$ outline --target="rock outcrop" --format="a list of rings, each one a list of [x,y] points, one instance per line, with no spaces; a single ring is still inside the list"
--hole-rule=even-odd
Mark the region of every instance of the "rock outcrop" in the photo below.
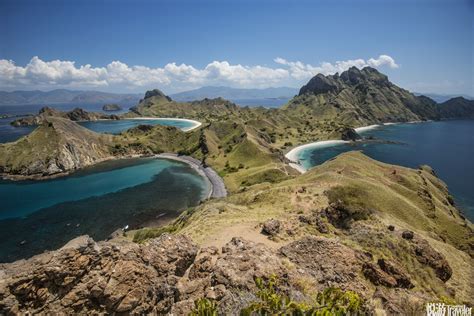
[[[160,97],[165,98],[169,101],[171,101],[171,98],[165,95],[162,91],[158,89],[156,89],[152,90],[146,91],[144,99],[147,99],[153,97]]]
[[[0,282],[0,312],[11,313],[37,312],[70,314],[79,312],[122,313],[166,313],[170,311],[178,293],[177,282],[193,262],[199,249],[183,236],[170,236],[166,235],[150,242],[146,246],[130,243],[119,245],[107,243],[96,243],[85,236],[75,239],[58,251],[37,256],[27,261],[3,266],[0,272],[3,276]]]

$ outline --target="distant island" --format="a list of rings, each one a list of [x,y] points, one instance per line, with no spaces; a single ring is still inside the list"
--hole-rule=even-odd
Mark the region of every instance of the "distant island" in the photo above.
[[[200,88],[188,91],[172,94],[170,96],[173,100],[185,102],[207,98],[211,99],[219,97],[233,101],[247,99],[290,99],[298,93],[298,88],[281,87],[258,89],[250,89],[236,88],[221,86],[206,86]]]
[[[120,105],[113,103],[109,104],[105,104],[102,108],[103,111],[118,111],[122,110],[122,107]]]
[[[36,90],[32,91],[14,91],[10,92],[4,91],[0,91],[0,105],[20,105],[43,104],[51,104],[74,103],[80,104],[93,103],[136,103],[140,98],[140,94],[124,94],[95,91],[69,90],[65,89],[55,89],[57,90],[45,91]]]

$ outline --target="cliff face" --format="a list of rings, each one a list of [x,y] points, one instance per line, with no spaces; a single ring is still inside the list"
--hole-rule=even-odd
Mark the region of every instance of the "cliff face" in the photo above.
[[[72,171],[98,162],[111,157],[110,147],[113,143],[113,136],[97,134],[75,123],[68,119],[49,116],[42,118],[39,126],[29,135],[21,138],[17,141],[12,143],[0,144],[0,172],[11,177],[20,176],[39,177],[52,175]]]

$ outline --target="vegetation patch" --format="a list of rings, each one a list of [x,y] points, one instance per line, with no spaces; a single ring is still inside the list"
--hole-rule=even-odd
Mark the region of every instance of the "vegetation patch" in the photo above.
[[[333,225],[343,228],[349,228],[351,222],[354,221],[369,219],[370,214],[374,212],[368,207],[367,203],[369,196],[366,191],[356,186],[350,185],[345,186],[336,186],[325,192],[330,204],[326,211],[326,215]]]

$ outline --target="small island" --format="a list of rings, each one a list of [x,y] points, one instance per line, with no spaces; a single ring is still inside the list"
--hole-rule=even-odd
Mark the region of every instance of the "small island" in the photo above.
[[[105,104],[102,108],[103,111],[119,111],[123,109],[120,105],[113,103],[109,104]]]

